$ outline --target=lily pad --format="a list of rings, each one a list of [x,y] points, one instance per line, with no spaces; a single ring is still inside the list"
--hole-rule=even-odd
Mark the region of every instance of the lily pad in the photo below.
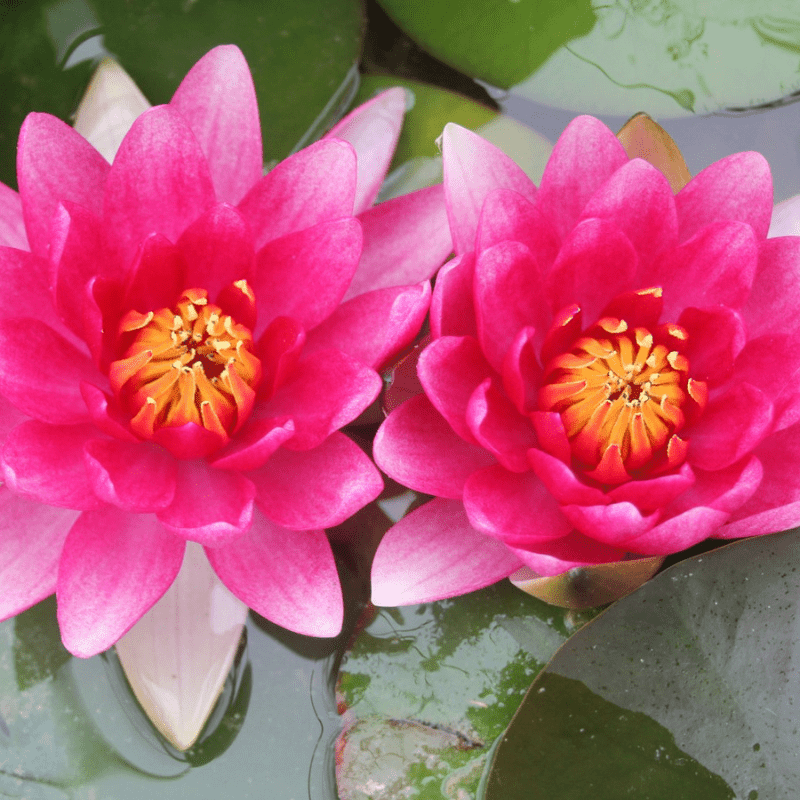
[[[504,582],[456,599],[397,609],[382,609],[358,637],[345,659],[338,682],[339,705],[346,727],[338,745],[337,780],[341,800],[386,800],[408,796],[434,800],[473,796],[493,742],[501,735],[532,679],[563,641],[594,614],[569,612],[546,605]]]
[[[791,800],[800,784],[800,637],[798,631],[800,592],[800,533],[790,532],[738,542],[673,566],[607,610],[566,643],[534,683],[498,747],[482,798],[489,800],[592,797],[601,800],[628,796],[655,799],[685,797]]]

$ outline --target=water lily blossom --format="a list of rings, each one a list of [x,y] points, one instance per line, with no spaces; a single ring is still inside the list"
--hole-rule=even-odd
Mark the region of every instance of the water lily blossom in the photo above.
[[[393,151],[404,113],[403,90],[391,90],[353,112],[328,136],[263,173],[261,134],[253,82],[243,56],[235,46],[212,49],[187,75],[169,104],[148,109],[134,121],[110,164],[75,130],[50,115],[31,113],[21,129],[18,152],[19,194],[0,184],[0,426],[4,485],[0,490],[0,618],[10,617],[56,591],[62,640],[72,653],[87,657],[111,646],[167,591],[180,569],[187,541],[199,543],[223,584],[247,605],[279,625],[307,634],[331,637],[342,627],[342,595],[325,528],[339,524],[381,492],[382,481],[370,459],[340,430],[373,402],[382,384],[376,369],[414,337],[429,307],[428,279],[451,250],[440,186],[371,208]],[[409,236],[415,225],[430,233],[422,239]]]
[[[508,157],[472,132],[449,124],[443,136],[445,191],[456,256],[439,272],[431,307],[431,342],[419,357],[418,374],[424,391],[392,411],[377,434],[374,453],[379,467],[406,486],[437,497],[395,524],[380,544],[372,570],[373,600],[379,606],[423,602],[475,590],[525,568],[528,575],[551,576],[578,567],[678,552],[708,537],[730,538],[766,534],[800,525],[800,339],[800,237],[767,238],[772,209],[772,181],[766,159],[754,152],[735,154],[707,167],[674,195],[665,176],[647,161],[629,157],[618,140],[599,120],[587,116],[576,118],[559,138],[538,189]]]

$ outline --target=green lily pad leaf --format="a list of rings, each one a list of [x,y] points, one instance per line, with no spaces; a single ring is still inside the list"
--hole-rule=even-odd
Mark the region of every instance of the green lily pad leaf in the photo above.
[[[795,532],[741,541],[675,565],[611,607],[569,640],[559,651],[531,688],[498,746],[482,797],[486,800],[593,797],[602,800],[622,797],[675,798],[794,798],[800,781],[800,667],[800,637],[796,634],[800,594],[800,535]]]
[[[18,689],[24,690],[54,676],[60,667],[72,657],[62,644],[55,614],[56,610],[55,595],[16,616],[14,620],[14,635],[13,653]]]
[[[407,795],[430,800],[474,796],[492,743],[501,735],[531,680],[568,636],[594,614],[555,609],[503,582],[478,592],[455,599],[397,609],[382,609],[358,637],[346,657],[338,681],[339,704],[346,726],[338,747],[337,780],[341,800],[385,800]]]

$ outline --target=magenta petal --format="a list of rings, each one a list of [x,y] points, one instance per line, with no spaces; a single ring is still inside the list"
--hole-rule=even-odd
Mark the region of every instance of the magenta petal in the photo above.
[[[541,384],[541,369],[536,352],[536,330],[531,327],[523,327],[518,332],[507,351],[502,366],[502,377],[503,385],[509,399],[522,414],[529,415],[534,412],[538,405],[538,389]]]
[[[750,294],[742,310],[748,333],[751,338],[767,333],[793,331],[800,325],[800,271],[796,268],[800,260],[800,235],[768,240],[760,243],[757,271]]]
[[[404,88],[396,87],[384,92],[358,107],[335,125],[325,138],[334,138],[346,141],[353,146],[357,157],[358,175],[353,213],[358,214],[371,206],[375,199],[388,170],[400,133],[406,106],[406,94]]]
[[[536,541],[531,550],[513,547],[509,548],[521,561],[541,576],[558,575],[573,568],[595,564],[616,562],[624,559],[627,551],[599,542],[574,531],[566,536],[556,539]]]
[[[449,261],[438,273],[431,301],[430,317],[431,333],[434,339],[444,335],[461,336],[465,335],[477,337],[477,326],[475,316],[473,298],[473,286],[475,257],[472,252]]]
[[[258,333],[277,316],[287,316],[296,319],[308,330],[326,319],[340,303],[356,269],[361,251],[362,237],[359,221],[351,217],[323,223],[269,242],[256,256],[256,269],[252,286],[258,300],[260,317]]]
[[[629,239],[610,222],[599,219],[586,219],[579,223],[569,234],[547,278],[547,285],[553,311],[575,303],[581,308],[585,319],[594,321],[612,298],[629,288],[638,268],[638,256]]]
[[[771,432],[773,419],[773,405],[765,394],[759,388],[747,383],[741,383],[728,390],[725,394],[712,398],[700,419],[693,427],[689,436],[690,444],[688,459],[693,466],[710,470],[721,469],[733,463],[752,450]]]
[[[261,177],[263,161],[261,135],[257,101],[250,71],[243,55],[237,46],[225,45],[212,49],[195,64],[180,84],[170,104],[186,121],[200,144],[207,161],[218,200],[236,205]]]
[[[305,635],[331,637],[340,633],[343,617],[343,604],[339,579],[328,539],[323,531],[292,531],[276,525],[255,510],[252,528],[243,536],[221,548],[206,548],[206,554],[215,571],[231,592],[262,616],[281,626]]]
[[[334,433],[315,449],[299,452],[280,449],[260,468],[247,474],[256,487],[258,505],[266,517],[278,525],[298,530],[332,527],[341,523],[380,494],[384,483],[371,461],[357,445],[342,433]]]
[[[183,118],[168,106],[158,106],[139,116],[120,146],[106,182],[103,216],[111,252],[120,268],[127,269],[136,253],[141,240],[151,233],[158,232],[174,243],[186,227],[214,202],[215,198],[207,163],[197,141]]]
[[[417,369],[418,376],[430,401],[458,435],[471,444],[477,444],[466,420],[467,407],[471,396],[478,386],[492,374],[491,369],[483,356],[477,341],[471,337],[456,337],[446,336],[435,340],[424,349],[419,358]]]
[[[281,162],[254,186],[239,205],[239,209],[254,233],[254,245],[257,250],[270,241],[324,222],[352,215],[356,181],[356,158],[352,146],[339,140],[323,140],[301,150]]]
[[[635,505],[629,502],[620,502],[603,505],[588,506],[568,505],[560,507],[563,514],[575,527],[578,531],[595,540],[616,547],[624,549],[637,550],[629,543],[635,538],[652,529],[661,516],[659,509],[648,516],[643,515]]]
[[[121,513],[115,506],[82,514],[67,536],[59,568],[57,589],[58,619],[64,644],[75,656],[90,657],[110,647],[163,595],[176,577],[181,565],[185,543],[165,530],[153,516]]]
[[[0,246],[16,248],[21,250],[28,251],[29,247],[23,216],[21,198],[17,192],[0,182]]]
[[[700,506],[691,509],[660,524],[628,543],[630,549],[645,555],[666,555],[686,549],[715,534],[729,517],[729,513],[719,510]]]
[[[100,508],[104,503],[95,494],[86,472],[83,453],[85,443],[98,435],[92,425],[57,426],[31,420],[16,427],[8,436],[2,454],[4,480],[17,493],[50,505],[83,510]]]
[[[34,113],[28,115],[20,131],[17,160],[17,170],[26,228],[32,251],[44,257],[48,255],[49,231],[52,217],[59,203],[67,200],[78,204],[99,216],[104,184],[109,168],[108,163],[86,140],[65,123],[47,114]]]
[[[359,265],[344,299],[349,299],[370,290],[392,286],[410,284],[429,279],[452,251],[452,247],[441,184],[383,202],[359,216],[363,231],[363,248]]]
[[[662,252],[653,264],[653,268],[646,278],[648,284],[662,286],[664,291],[664,313],[667,320],[677,318],[683,308],[692,306],[702,308],[722,304],[734,309],[740,308],[747,298],[754,278],[758,257],[758,244],[749,226],[736,222],[719,222],[702,229],[693,238],[671,251]]]
[[[280,387],[274,396],[258,410],[260,416],[279,418],[283,417],[293,419],[295,427],[295,436],[286,443],[292,449],[309,449],[318,445],[334,431],[351,422],[377,397],[382,385],[380,377],[374,370],[335,350],[325,350],[312,354],[298,363],[295,377]]]
[[[4,487],[0,487],[0,573],[0,619],[5,619],[21,612],[55,592],[58,566],[63,544],[69,530],[81,512],[53,507],[16,495]]]
[[[772,182],[769,166],[765,158],[758,152],[740,152],[722,159],[710,165],[693,178],[675,197],[682,240],[688,239],[706,225],[723,220],[741,220],[751,226],[756,235],[761,239],[765,238],[769,228],[773,205]]]
[[[124,307],[143,313],[174,307],[182,291],[186,288],[199,285],[186,282],[187,263],[181,255],[180,250],[161,234],[152,234],[144,239],[134,260],[125,294]]]
[[[87,474],[97,496],[103,500],[124,510],[136,513],[151,512],[168,506],[174,497],[176,481],[176,461],[162,448],[145,443],[135,443],[115,440],[95,439],[87,442],[84,448]]]
[[[642,511],[652,511],[666,506],[689,489],[695,483],[695,473],[688,464],[684,463],[677,472],[645,480],[631,480],[612,489],[607,496],[611,502],[616,503],[627,502],[632,503]]]
[[[304,351],[306,355],[322,349],[336,349],[376,369],[411,343],[423,324],[430,302],[430,284],[426,282],[420,285],[391,287],[364,293],[342,304],[308,335]]]
[[[521,563],[502,543],[477,531],[471,526],[461,503],[437,498],[415,510],[395,524],[385,535],[376,552],[371,572],[372,602],[379,606],[394,606],[429,602],[477,590],[500,580],[518,569]]]
[[[691,378],[707,382],[712,386],[719,385],[731,374],[734,362],[744,347],[747,340],[747,333],[741,315],[724,305],[710,308],[700,309],[691,307],[684,310],[678,321],[681,326],[685,328],[689,336],[685,353],[689,360]]]
[[[92,420],[99,430],[110,436],[125,441],[136,442],[140,440],[131,433],[128,423],[128,419],[118,408],[112,398],[96,386],[83,382],[80,387],[81,393]]]
[[[187,228],[178,241],[178,247],[188,267],[185,287],[200,287],[206,289],[210,300],[215,301],[220,292],[235,281],[250,278],[253,272],[254,252],[251,233],[240,213],[235,209],[225,205],[215,205]]]
[[[536,204],[545,212],[551,215],[551,222],[560,238],[564,238],[577,222],[587,202],[609,177],[628,162],[628,157],[614,134],[599,120],[590,116],[580,116],[571,121],[557,141],[543,174]]]
[[[532,473],[513,473],[497,465],[473,473],[466,482],[464,493],[464,505],[471,524],[476,528],[514,547],[536,547],[538,541],[566,536],[573,527],[562,513],[557,502],[538,478]]]
[[[461,498],[464,483],[471,473],[496,462],[495,458],[483,449],[467,443],[457,435],[424,395],[420,395],[405,402],[392,412],[376,433],[373,451],[375,461],[382,470],[404,485],[421,492],[449,498]]]
[[[536,193],[536,187],[519,166],[499,149],[478,135],[454,123],[448,123],[445,127],[441,141],[444,163],[444,186],[451,232],[456,255],[474,250],[480,213],[487,195],[495,189],[509,189],[517,192],[527,199],[532,201]]]
[[[584,484],[578,480],[569,466],[559,459],[539,449],[531,449],[528,454],[531,465],[538,477],[559,502],[566,505],[596,505],[610,502],[606,495],[598,489]]]
[[[198,460],[178,462],[177,468],[175,494],[171,504],[157,513],[160,522],[179,537],[212,546],[226,545],[243,534],[250,527],[253,511],[253,502],[256,492],[252,483],[239,473],[215,469]]]
[[[479,336],[482,347],[487,359],[496,371],[500,372],[507,352],[521,328],[530,327],[542,332],[549,324],[550,315],[543,289],[543,281],[539,266],[527,247],[519,243],[509,241],[497,245],[479,254],[475,268],[474,295]]]
[[[51,328],[36,319],[11,319],[0,321],[0,391],[9,401],[29,415],[45,422],[70,424],[88,420],[88,413],[79,388],[80,381],[96,382],[102,380],[91,360]]]
[[[290,419],[277,420],[273,419],[255,419],[251,418],[237,434],[234,440],[210,462],[216,468],[246,471],[258,468],[285,442],[293,436],[295,429],[294,422]]]

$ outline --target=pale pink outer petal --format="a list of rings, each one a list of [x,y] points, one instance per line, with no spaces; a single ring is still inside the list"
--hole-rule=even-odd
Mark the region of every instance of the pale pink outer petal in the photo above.
[[[768,232],[768,238],[788,236],[800,236],[800,195],[796,195],[778,203],[774,206]]]
[[[260,333],[276,316],[288,316],[297,320],[307,329],[312,328],[328,317],[339,305],[357,267],[362,245],[362,236],[359,221],[350,217],[320,224],[269,242],[256,254],[256,270],[252,283],[259,310],[259,321],[255,332]]]
[[[367,292],[341,304],[330,316],[308,334],[303,352],[306,356],[318,350],[334,348],[369,366],[378,369],[389,359],[411,343],[423,324],[430,303],[431,289],[427,281],[419,285],[393,287]]]
[[[371,572],[372,602],[379,606],[394,606],[429,602],[474,591],[501,580],[520,567],[522,562],[504,545],[491,537],[477,531],[472,527],[460,502],[436,498],[403,518],[386,533],[376,552]]]
[[[371,206],[387,173],[400,133],[406,106],[406,94],[404,88],[396,87],[385,91],[355,109],[333,127],[325,138],[335,138],[349,142],[356,152],[358,171],[354,208],[354,213],[358,214]]]
[[[201,146],[209,166],[217,197],[221,202],[237,204],[262,175],[263,159],[260,122],[255,90],[248,65],[239,48],[233,45],[223,45],[212,49],[195,64],[183,80],[169,104],[184,117]]]
[[[19,194],[9,187],[0,182],[0,246],[6,246],[28,251],[29,247],[22,210],[22,204]]]
[[[590,116],[579,116],[570,123],[558,139],[544,171],[536,202],[540,209],[549,216],[552,224],[558,235],[563,238],[576,224],[587,202],[609,177],[628,162],[628,156],[614,134],[599,120]]]
[[[348,143],[337,140],[323,140],[301,150],[281,162],[254,186],[239,205],[239,210],[250,225],[257,250],[270,241],[321,223],[352,215],[356,178],[356,159],[354,150]]]
[[[110,647],[165,593],[177,575],[182,561],[185,543],[164,529],[153,515],[128,514],[110,506],[101,510],[82,514],[70,531],[65,543],[59,567],[57,588],[58,618],[64,644],[75,656],[90,657]]]
[[[106,502],[117,506],[125,511],[139,513],[156,511],[169,505],[174,497],[176,482],[176,464],[172,456],[162,448],[142,442],[136,443],[111,439],[96,439],[87,441],[84,447],[87,473],[97,496]]]
[[[358,267],[344,299],[349,299],[370,290],[392,286],[416,283],[430,278],[453,249],[448,226],[442,186],[438,185],[385,201],[359,215],[363,231],[363,248]]]
[[[97,436],[97,430],[91,425],[75,425],[61,426],[51,425],[34,420],[29,420],[16,427],[8,436],[3,449],[2,460],[3,479],[17,493],[50,505],[76,509],[96,509],[105,504],[95,493],[86,471],[83,451],[86,443]]]
[[[453,259],[443,266],[438,273],[431,301],[430,317],[431,335],[435,339],[445,335],[469,335],[478,337],[473,298],[473,287],[475,263],[475,254],[469,253]]]
[[[0,619],[5,619],[19,613],[55,592],[59,559],[64,541],[70,528],[79,515],[79,511],[57,508],[18,496],[5,487],[0,487]]]
[[[35,113],[28,115],[20,131],[17,160],[17,171],[28,239],[33,252],[46,257],[48,252],[50,222],[59,202],[66,200],[74,202],[99,215],[102,203],[104,183],[109,170],[109,164],[84,138],[63,122],[47,114]]]
[[[215,469],[206,465],[202,460],[178,462],[174,500],[170,505],[156,513],[163,526],[179,537],[212,546],[226,545],[242,535],[250,526],[253,513],[253,502],[256,492],[252,483],[239,473]]]
[[[454,249],[457,255],[472,251],[475,245],[480,213],[487,195],[495,189],[509,189],[517,192],[531,202],[536,194],[536,187],[519,166],[499,149],[478,135],[454,123],[448,123],[445,127],[441,141],[443,157],[444,187],[448,214]]]
[[[46,422],[71,424],[88,420],[89,414],[80,392],[80,381],[93,383],[104,382],[90,358],[49,327],[37,319],[0,319],[0,393],[26,414]]]
[[[183,118],[169,106],[157,106],[138,117],[123,141],[108,175],[103,202],[103,215],[110,252],[120,270],[128,270],[142,239],[151,233],[158,231],[174,243],[188,225],[216,201],[207,163],[198,143]]]
[[[256,509],[251,529],[240,538],[220,548],[206,548],[206,554],[217,574],[230,591],[260,615],[281,626],[305,635],[331,637],[340,633],[343,617],[343,603],[340,584],[329,541],[323,531],[292,531],[273,524]]]
[[[466,479],[476,470],[496,463],[495,458],[482,448],[468,443],[459,437],[423,394],[407,401],[394,410],[377,431],[373,446],[373,455],[378,466],[394,479],[408,487],[425,493],[453,499],[461,497]]]
[[[682,240],[686,240],[710,223],[727,220],[740,220],[750,225],[758,238],[762,239],[767,235],[773,208],[772,180],[768,162],[759,152],[740,152],[719,160],[698,173],[675,197]]]
[[[291,451],[281,447],[261,468],[248,472],[247,476],[256,487],[256,500],[264,515],[278,526],[297,530],[306,530],[332,527],[339,524],[379,495],[383,488],[383,482],[378,472],[366,454],[344,434],[335,432],[314,449],[306,451]]]

